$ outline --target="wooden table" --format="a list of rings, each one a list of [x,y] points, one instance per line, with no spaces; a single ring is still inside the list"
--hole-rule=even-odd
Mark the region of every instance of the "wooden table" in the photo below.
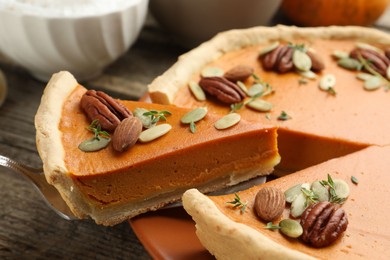
[[[52,259],[56,258],[83,259],[95,258],[100,259],[151,259],[137,238],[127,222],[113,227],[105,227],[97,225],[92,220],[67,221],[60,218],[45,205],[31,184],[19,176],[10,171],[0,168],[0,259]],[[83,83],[89,88],[102,89],[117,98],[138,99],[145,93],[147,84],[154,78],[159,75],[174,63],[179,55],[187,50],[172,42],[164,32],[149,16],[137,42],[130,50],[114,64],[105,70],[104,74],[94,80]],[[22,69],[7,62],[1,61],[0,67],[5,73],[8,79],[9,91],[6,101],[0,109],[0,153],[31,166],[40,168],[41,162],[36,149],[35,142],[34,116],[39,104],[45,84],[36,80],[30,76]],[[380,27],[385,26],[389,19],[381,19]],[[390,17],[388,13],[386,18]]]

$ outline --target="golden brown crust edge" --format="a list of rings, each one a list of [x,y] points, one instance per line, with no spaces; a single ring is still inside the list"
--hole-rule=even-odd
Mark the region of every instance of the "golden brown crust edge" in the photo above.
[[[182,200],[185,209],[192,217],[196,224],[196,233],[201,242],[207,249],[211,253],[218,259],[308,259],[316,259],[298,251],[287,248],[273,241],[254,229],[241,223],[234,222],[221,212],[211,200],[195,189],[190,189],[184,193]]]
[[[271,42],[278,40],[292,41],[297,38],[318,39],[348,39],[386,44],[390,44],[390,35],[384,32],[372,28],[353,26],[340,26],[320,27],[312,28],[308,27],[304,28],[293,26],[278,25],[274,27],[262,27],[262,26],[245,29],[232,30],[220,33],[210,40],[202,44],[196,48],[180,56],[177,62],[163,74],[155,79],[148,87],[150,97],[154,103],[167,104],[172,104],[176,94],[180,88],[186,85],[194,74],[198,72],[207,64],[222,56],[224,53],[242,48],[242,47]]]

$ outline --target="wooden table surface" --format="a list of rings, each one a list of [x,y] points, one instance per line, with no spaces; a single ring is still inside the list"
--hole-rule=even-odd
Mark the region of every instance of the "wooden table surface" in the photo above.
[[[92,258],[103,259],[151,259],[128,224],[124,223],[111,227],[105,227],[97,225],[91,220],[66,221],[62,219],[48,208],[30,183],[14,173],[1,167],[0,172],[0,259],[88,259]],[[179,55],[188,51],[171,41],[169,37],[149,16],[143,29],[137,41],[127,53],[111,66],[105,70],[104,74],[94,80],[83,83],[86,87],[104,90],[116,97],[135,100],[139,98],[145,93],[147,84],[173,64]],[[0,110],[0,154],[4,155],[31,166],[40,168],[41,162],[36,149],[35,140],[34,115],[38,107],[45,84],[34,79],[22,69],[2,59],[0,63],[0,68],[5,72],[8,82],[9,89],[7,98]],[[390,15],[388,13],[386,19],[382,18],[378,24],[381,28],[388,25]]]

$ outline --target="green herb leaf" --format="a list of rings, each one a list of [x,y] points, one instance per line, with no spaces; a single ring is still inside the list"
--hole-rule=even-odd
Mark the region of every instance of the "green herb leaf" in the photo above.
[[[311,190],[307,189],[303,187],[302,186],[301,190],[304,195],[305,195],[306,199],[306,201],[305,206],[309,205],[313,203],[315,203],[319,201],[319,196],[316,194]]]
[[[150,117],[151,123],[153,125],[157,124],[161,119],[161,121],[165,121],[167,120],[166,116],[170,116],[171,114],[171,112],[165,110],[163,111],[151,110],[142,114],[143,116]]]
[[[357,184],[359,183],[359,181],[355,176],[351,176],[351,179],[352,183]]]
[[[292,117],[288,115],[285,111],[282,111],[280,115],[279,115],[277,119],[283,121],[285,121],[291,119]]]
[[[241,199],[237,193],[234,193],[235,197],[233,201],[226,202],[229,204],[233,204],[234,205],[233,208],[241,207],[241,213],[245,213],[245,212],[247,205],[248,202],[242,202]]]
[[[345,202],[346,198],[339,198],[336,193],[335,188],[335,186],[332,178],[329,173],[328,175],[328,179],[327,181],[325,180],[320,181],[321,185],[325,186],[324,187],[328,186],[329,188],[329,193],[330,195],[329,202],[340,204],[342,204]]]
[[[304,85],[308,83],[308,80],[304,78],[300,78],[298,81],[299,86],[300,85]]]
[[[94,133],[94,138],[98,139],[99,141],[100,137],[106,137],[106,138],[110,137],[110,134],[107,132],[102,130],[98,119],[96,119],[91,122],[91,124],[87,127],[87,131],[88,130]]]
[[[272,230],[276,230],[282,228],[278,225],[274,225],[272,222],[268,222],[264,228]]]
[[[190,122],[190,130],[192,133],[196,133],[196,126],[194,122],[192,122],[194,121]]]
[[[231,107],[230,113],[233,113],[242,108],[244,104],[245,103],[241,102],[239,103],[231,104],[230,109]]]

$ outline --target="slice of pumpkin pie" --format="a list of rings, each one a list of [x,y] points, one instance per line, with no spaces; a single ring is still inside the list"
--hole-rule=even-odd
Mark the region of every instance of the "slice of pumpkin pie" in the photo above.
[[[257,122],[250,122],[237,118],[220,120],[221,116],[210,113],[204,108],[193,110],[170,106],[113,99],[105,93],[84,89],[69,72],[60,72],[53,75],[46,87],[35,119],[37,148],[42,159],[45,175],[48,182],[57,188],[76,216],[81,218],[90,217],[100,224],[113,225],[144,212],[158,209],[169,203],[180,199],[185,190],[195,187],[203,192],[214,191],[262,175],[268,175],[280,160],[276,143],[276,127]]]
[[[192,217],[196,223],[197,235],[204,246],[219,259],[390,259],[390,228],[387,223],[390,210],[390,203],[386,198],[389,191],[390,173],[390,146],[380,147],[372,146],[352,154],[317,165],[235,194],[219,196],[205,196],[195,189],[186,190],[183,197],[184,208]],[[281,191],[283,199],[282,210],[271,219],[267,219],[280,207],[279,198],[281,198],[275,190]],[[300,200],[302,196],[301,207],[308,207],[302,215],[304,208],[296,215]],[[296,221],[300,230],[291,224],[291,220]],[[335,209],[334,214],[330,215],[331,206]]]

